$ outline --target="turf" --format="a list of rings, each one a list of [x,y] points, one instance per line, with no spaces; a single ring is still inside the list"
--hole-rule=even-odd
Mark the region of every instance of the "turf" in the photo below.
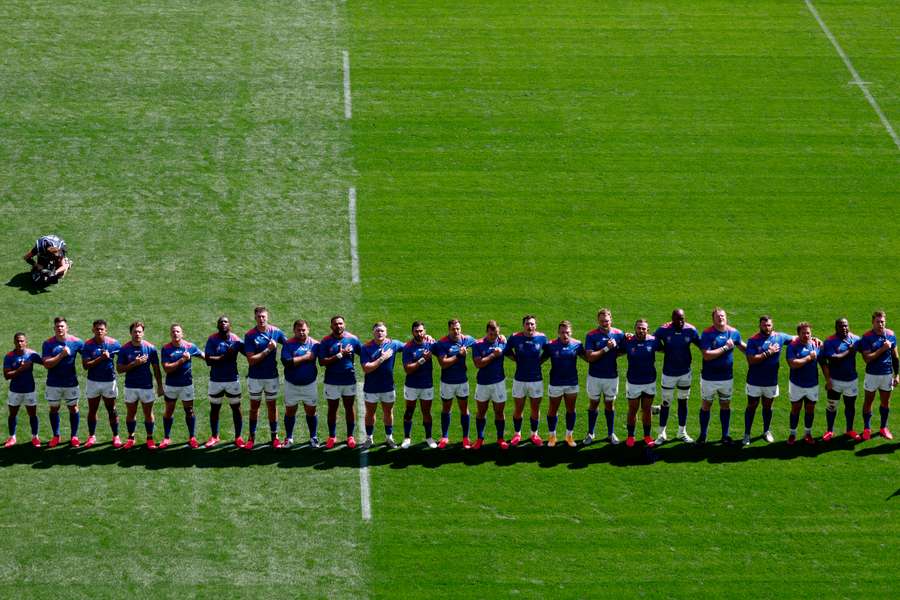
[[[256,303],[269,305],[276,325],[307,317],[320,338],[332,313],[346,314],[351,330],[365,337],[372,321],[384,319],[395,337],[405,337],[412,319],[424,319],[434,336],[453,315],[475,336],[494,317],[509,334],[528,311],[548,334],[565,317],[582,337],[600,306],[610,306],[623,330],[640,315],[660,324],[677,305],[701,328],[720,304],[747,338],[761,313],[771,313],[779,330],[788,331],[802,318],[823,338],[838,314],[860,334],[876,306],[898,315],[890,261],[898,252],[897,149],[802,2],[463,2],[367,1],[246,4],[173,2],[9,3],[0,30],[0,219],[0,266],[10,283],[0,288],[0,337],[23,329],[37,347],[55,314],[65,314],[83,338],[93,318],[106,317],[121,340],[131,319],[147,320],[149,339],[163,344],[169,322],[180,321],[190,340],[201,343],[224,311],[245,331]],[[521,448],[514,452],[371,451],[372,522],[360,520],[358,454],[345,450],[240,453],[228,447],[209,452],[121,453],[110,449],[33,451],[23,446],[0,454],[0,522],[5,530],[0,595],[112,597],[130,591],[172,596],[483,596],[851,596],[892,594],[898,529],[897,447],[882,441],[796,449],[756,440],[750,449],[666,445],[654,457],[602,444],[576,450]],[[895,127],[898,104],[897,7],[890,2],[815,2]],[[51,229],[69,240],[76,263],[70,278],[45,294],[30,290],[18,273],[30,240]],[[350,284],[346,188],[357,190],[361,285]],[[352,66],[353,119],[343,118],[341,53],[347,48]],[[785,372],[774,429],[781,441],[788,431]],[[740,430],[744,400],[737,394],[731,428]],[[207,407],[198,401],[199,436],[205,436]],[[576,435],[582,438],[587,420],[581,397]],[[205,369],[197,368],[198,396],[205,392]],[[624,429],[624,401],[617,406],[619,431]],[[689,423],[696,434],[696,388]],[[747,369],[737,360],[736,391]],[[41,403],[42,435],[50,429]]]

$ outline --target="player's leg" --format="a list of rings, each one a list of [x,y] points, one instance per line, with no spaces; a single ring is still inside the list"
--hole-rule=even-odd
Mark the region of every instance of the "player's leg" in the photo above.
[[[88,431],[89,434],[84,447],[91,447],[96,441],[97,414],[101,401],[101,395],[88,398],[88,413],[87,417]]]
[[[310,447],[317,448],[321,445],[317,434],[318,425],[317,404],[304,402],[304,409],[310,442]]]
[[[396,396],[394,391],[382,395],[381,400],[383,423],[385,434],[385,442],[388,447],[392,449],[398,447],[393,437],[393,427],[394,423],[393,414],[394,405]]]
[[[733,442],[730,433],[731,402],[732,386],[728,383],[724,383],[720,389],[719,394],[720,423],[722,433],[721,442],[725,445],[729,445]]]
[[[39,421],[36,403],[32,392],[32,399],[31,403],[26,403],[25,405],[27,413],[29,417],[29,422],[32,441],[32,446],[36,447],[40,447],[41,444],[39,436]]]
[[[438,443],[439,448],[445,448],[449,442],[449,429],[451,421],[451,414],[453,398],[454,397],[445,395],[446,390],[442,388],[446,385],[442,383],[441,398],[442,405],[441,414],[441,437]]]
[[[262,400],[261,394],[255,397],[251,394],[248,421],[248,437],[245,443],[245,449],[251,450],[255,444],[255,439],[258,422],[259,412]]]
[[[509,448],[509,444],[505,439],[505,427],[506,423],[505,416],[505,406],[506,402],[505,387],[504,383],[504,393],[502,397],[495,398],[492,402],[494,416],[494,420],[497,437],[497,444],[501,450],[506,450]]]
[[[641,396],[639,394],[632,397],[627,397],[628,408],[627,412],[626,421],[627,436],[626,441],[626,447],[634,447],[635,441],[636,415],[641,403]]]
[[[797,397],[792,393],[790,400],[789,433],[787,444],[792,445],[796,442],[797,432],[800,416],[800,412],[803,406],[802,398]]]
[[[376,411],[378,403],[376,394],[365,393],[364,404],[365,413],[364,414],[364,422],[365,438],[361,446],[362,449],[369,449],[373,444],[373,437],[376,418]]]
[[[664,443],[668,440],[667,433],[667,424],[669,416],[671,404],[675,398],[675,385],[664,374],[660,392],[660,401],[659,422],[658,435],[655,441],[657,445]]]
[[[176,398],[165,395],[163,399],[165,405],[163,417],[164,431],[164,435],[163,439],[159,445],[159,449],[163,449],[170,445],[171,441],[171,432],[174,422],[174,413],[176,406]]]
[[[678,431],[678,438],[687,443],[692,443],[693,439],[687,434],[688,404],[691,393],[691,387],[692,373],[689,372],[680,378],[676,385],[677,407]]]
[[[342,392],[342,403],[344,408],[347,434],[346,442],[348,447],[352,449],[356,447],[356,441],[354,436],[355,432],[356,412],[356,391],[354,388],[353,393],[348,393],[348,390],[344,389]],[[355,386],[345,386],[345,388],[352,387],[355,388]]]
[[[871,439],[871,428],[872,406],[874,402],[876,390],[873,386],[870,390],[869,381],[866,381],[866,384],[864,392],[864,400],[862,413],[864,426],[862,436],[863,441]],[[869,379],[867,375],[867,380]]]
[[[278,436],[278,427],[277,398],[280,386],[278,378],[266,380],[264,387],[264,397],[266,402],[267,416],[269,424],[271,444],[273,448],[281,448],[281,442]]]
[[[570,447],[575,447],[574,435],[574,431],[576,423],[576,411],[577,391],[575,392],[568,392],[564,393],[563,397],[566,411],[565,416],[565,425],[566,429],[565,440],[566,444]],[[577,390],[577,385],[573,388]]]
[[[210,448],[219,443],[219,422],[222,403],[225,396],[225,388],[218,390],[210,390],[209,396],[210,410],[209,417],[210,433],[210,437],[203,446]],[[214,385],[211,381],[210,386]]]
[[[17,422],[17,416],[19,409],[19,405],[8,404],[8,427],[9,436],[3,446],[7,448],[14,446],[16,444]]]
[[[747,406],[745,410],[745,425],[742,445],[749,446],[751,442],[751,436],[752,428],[755,417],[760,401],[760,396],[753,396],[748,394],[747,399]]]
[[[127,449],[132,448],[135,444],[136,419],[138,400],[136,396],[133,396],[133,392],[126,388],[125,393],[125,401],[126,413],[125,422],[126,424],[127,438],[123,448]]]
[[[523,422],[524,402],[525,404],[524,390],[521,382],[513,381],[513,403],[514,407],[513,414],[513,418],[514,434],[510,441],[510,445],[517,446],[521,440],[521,431]]]
[[[281,446],[288,449],[293,443],[293,434],[296,423],[296,415],[298,411],[299,403],[295,403],[291,406],[287,406],[287,401],[285,399],[284,419],[285,435]]]
[[[537,446],[541,446],[543,442],[538,433],[539,429],[540,415],[540,406],[543,395],[543,382],[535,382],[527,387],[532,388],[528,390],[530,410],[531,442]]]
[[[771,430],[771,425],[774,413],[773,406],[774,406],[775,396],[778,392],[777,385],[774,394],[770,397],[764,395],[761,400],[762,404],[763,432],[763,436],[767,443],[774,443],[774,437]]]
[[[837,413],[837,408],[840,401],[841,395],[840,391],[833,389],[826,389],[826,431],[823,435],[823,441],[828,442],[834,437],[834,429]]]
[[[71,438],[70,439],[70,445],[74,447],[80,446],[80,441],[77,434],[79,426],[80,418],[79,408],[77,403],[78,401],[77,395],[73,400],[71,399],[67,401],[67,407],[69,414]]]
[[[102,400],[107,413],[108,420],[113,438],[112,443],[115,448],[121,447],[121,441],[119,435],[119,417],[116,405],[116,398],[103,396]]]
[[[557,441],[557,437],[556,433],[558,424],[558,411],[563,399],[562,395],[556,396],[549,396],[547,414],[546,418],[548,427],[548,446],[553,447]]]
[[[433,420],[432,415],[433,393],[433,389],[430,389],[423,393],[428,396],[429,399],[425,400],[423,395],[420,395],[420,408],[422,413],[423,427],[426,439],[426,444],[431,448],[435,448],[437,445],[433,438]]]
[[[226,397],[232,414],[234,433],[234,443],[236,447],[243,448],[245,444],[242,434],[243,428],[243,417],[241,404],[242,396],[241,390],[239,382],[234,382],[233,393],[226,390]]]
[[[476,449],[480,449],[484,441],[484,434],[486,426],[486,415],[490,402],[486,397],[480,394],[480,390],[477,387],[475,396],[476,404],[476,441],[474,446]]]
[[[812,445],[814,442],[812,435],[812,428],[815,414],[816,398],[808,396],[804,400],[804,406],[805,410],[804,419],[804,426],[805,432],[804,439],[805,443]]]
[[[855,419],[857,395],[856,394],[848,396],[845,392],[843,396],[845,422],[846,424],[845,435],[856,441],[862,438],[855,430],[854,423]]]
[[[405,449],[411,447],[411,434],[417,399],[418,390],[404,386],[404,397],[405,403],[403,419],[404,435],[403,441],[400,446]]]
[[[470,416],[468,406],[468,391],[465,395],[457,396],[457,404],[460,411],[460,422],[463,436],[462,443],[463,448],[467,449],[471,448],[471,443],[469,438],[470,428]]]
[[[615,406],[614,402],[618,395],[619,385],[618,379],[613,380],[604,380],[602,391],[604,398],[604,411],[607,427],[607,439],[612,445],[616,445],[619,441],[614,431],[615,425]]]
[[[328,430],[328,436],[326,440],[326,448],[333,448],[336,442],[336,433],[337,415],[340,405],[340,395],[337,387],[326,383],[324,387],[326,397],[327,409],[326,421]]]
[[[196,417],[194,411],[194,404],[193,399],[189,400],[182,400],[185,422],[189,435],[188,445],[192,448],[198,448],[199,444],[196,438],[195,432],[196,428]]]
[[[884,439],[892,440],[893,436],[888,427],[890,408],[891,389],[879,389],[880,399],[880,434]]]
[[[154,410],[153,412],[154,401],[152,395],[152,391],[148,393],[149,398],[146,402],[143,398],[140,401],[142,410],[144,417],[144,422],[147,441],[147,448],[151,450],[157,448],[154,439],[155,421]]]
[[[652,447],[654,445],[654,441],[650,434],[652,421],[651,413],[651,409],[654,399],[654,395],[646,393],[641,393],[640,402],[641,402],[643,437],[644,442],[648,447]]]

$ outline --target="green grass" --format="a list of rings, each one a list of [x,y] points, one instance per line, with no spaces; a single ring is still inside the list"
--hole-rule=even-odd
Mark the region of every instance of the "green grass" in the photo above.
[[[747,338],[761,313],[771,313],[780,331],[808,319],[822,338],[842,313],[861,334],[873,308],[882,307],[896,326],[898,287],[889,270],[898,252],[897,149],[802,2],[429,2],[85,3],[10,3],[0,27],[0,248],[0,266],[11,285],[0,287],[0,339],[23,328],[36,346],[50,334],[52,316],[64,313],[82,338],[95,317],[107,318],[122,341],[132,318],[148,321],[148,339],[162,344],[170,322],[181,321],[190,340],[201,343],[222,311],[230,314],[240,334],[252,324],[252,305],[264,302],[281,328],[303,316],[321,338],[330,315],[340,311],[362,338],[374,320],[386,320],[394,337],[404,337],[412,319],[424,319],[435,336],[452,315],[473,335],[492,317],[510,334],[525,312],[535,313],[544,332],[566,317],[582,338],[599,307],[609,305],[623,330],[641,315],[655,326],[681,305],[700,328],[718,303]],[[877,440],[863,445],[797,448],[755,442],[749,450],[664,446],[650,465],[641,452],[606,446],[473,453],[375,450],[369,454],[374,520],[360,520],[358,454],[350,451],[168,451],[164,453],[17,449],[0,452],[0,524],[5,529],[0,596],[118,596],[130,590],[167,596],[499,596],[889,596],[898,546],[897,447]],[[822,2],[815,3],[896,128],[898,116],[897,7],[890,2]],[[38,295],[18,288],[21,257],[34,237],[52,229],[68,239],[77,265],[63,285]],[[350,285],[346,193],[357,187],[361,285]],[[354,119],[344,120],[340,54],[350,50]],[[737,359],[733,431],[742,427],[744,360]],[[775,436],[787,436],[786,372],[776,406]],[[197,373],[199,436],[206,436],[205,368]],[[583,436],[587,417],[580,397],[577,436]],[[695,387],[689,424],[697,432]],[[186,432],[176,413],[175,440]],[[42,402],[42,434],[50,431]],[[825,427],[822,406],[814,430]]]

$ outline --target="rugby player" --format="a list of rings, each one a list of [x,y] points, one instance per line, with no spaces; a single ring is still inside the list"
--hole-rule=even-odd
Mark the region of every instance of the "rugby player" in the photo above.
[[[476,342],[475,338],[462,333],[460,321],[456,318],[448,320],[448,334],[432,345],[432,352],[437,358],[441,371],[441,378],[440,392],[442,404],[441,417],[441,428],[442,434],[438,444],[439,448],[444,449],[449,443],[449,430],[451,419],[452,401],[456,397],[460,412],[460,419],[463,435],[462,445],[466,449],[472,448],[469,436],[470,418],[468,407],[469,386],[465,359],[469,350]]]
[[[657,352],[662,351],[662,345],[655,337],[648,335],[649,326],[646,319],[638,319],[635,323],[634,335],[625,340],[624,349],[628,363],[626,375],[626,396],[628,401],[627,432],[626,447],[633,447],[635,443],[636,415],[639,407],[642,413],[643,441],[648,448],[655,447],[655,442],[651,435],[651,408],[656,390],[656,376],[655,357]]]
[[[512,335],[506,344],[505,353],[516,365],[512,388],[512,395],[514,402],[513,422],[514,426],[514,434],[509,443],[512,447],[520,444],[525,400],[527,395],[530,405],[530,422],[531,432],[530,441],[536,446],[542,446],[543,442],[538,433],[540,417],[540,405],[543,395],[543,384],[541,364],[542,351],[548,342],[547,335],[537,331],[535,315],[527,315],[522,318],[523,330]]]
[[[573,338],[571,321],[565,320],[559,323],[557,337],[546,345],[542,352],[542,362],[549,359],[551,364],[548,390],[549,402],[547,417],[549,435],[547,444],[551,447],[555,446],[557,439],[556,432],[558,420],[558,410],[561,403],[565,401],[565,442],[570,447],[575,447],[574,432],[576,417],[575,405],[579,389],[577,367],[578,356],[584,358],[584,347],[581,341]]]
[[[22,257],[31,267],[32,280],[37,284],[44,285],[56,283],[63,278],[71,266],[72,262],[67,256],[67,246],[64,240],[55,235],[46,235],[38,238],[31,250]]]
[[[677,393],[678,440],[691,444],[693,440],[687,432],[688,402],[690,397],[692,381],[692,363],[691,344],[699,346],[700,334],[694,325],[686,322],[684,309],[674,309],[671,315],[671,321],[662,325],[656,329],[653,335],[662,346],[664,356],[661,383],[659,422],[659,430],[655,443],[658,445],[668,441],[667,426],[671,404]]]
[[[843,396],[846,426],[845,435],[855,441],[861,440],[861,436],[854,430],[855,411],[858,392],[858,375],[856,365],[856,357],[860,338],[851,332],[848,320],[842,317],[835,320],[835,334],[826,339],[819,353],[819,359],[826,386],[827,403],[826,414],[827,428],[822,440],[827,442],[832,439],[838,404]]]
[[[42,364],[41,356],[33,350],[29,349],[26,335],[21,332],[16,332],[13,337],[14,349],[5,355],[3,368],[4,378],[9,381],[8,408],[8,416],[9,438],[4,442],[4,447],[8,448],[16,445],[17,414],[20,406],[24,403],[28,415],[32,438],[31,442],[34,447],[41,448],[41,442],[39,438],[39,421],[36,409],[37,404],[33,371],[33,364]]]
[[[619,329],[612,327],[612,315],[609,308],[601,308],[597,315],[598,327],[587,333],[584,344],[586,361],[590,363],[586,383],[586,389],[589,401],[588,420],[588,433],[582,442],[587,446],[594,441],[594,434],[601,397],[604,402],[604,410],[607,428],[607,440],[613,445],[619,444],[619,440],[614,431],[615,419],[615,409],[614,402],[618,394],[619,384],[617,358],[621,354],[626,335]]]
[[[185,416],[185,420],[189,435],[188,445],[192,448],[199,448],[199,443],[195,436],[195,430],[196,420],[193,405],[195,394],[192,373],[192,357],[204,358],[204,354],[196,345],[183,339],[183,327],[176,323],[170,326],[171,341],[162,348],[160,361],[166,374],[164,385],[164,395],[165,407],[163,419],[164,427],[164,438],[159,445],[160,450],[168,447],[171,442],[170,435],[174,420],[173,416],[177,401],[181,400]]]
[[[243,341],[232,332],[230,318],[222,314],[217,321],[217,331],[208,337],[204,350],[205,361],[210,369],[208,388],[208,395],[210,403],[210,438],[203,444],[207,449],[219,444],[219,418],[223,398],[227,398],[232,414],[235,438],[234,445],[239,448],[244,448],[244,440],[242,436],[243,421],[241,407],[242,390],[237,367],[237,358],[244,350]]]
[[[476,402],[476,427],[477,439],[472,447],[476,450],[482,448],[484,441],[484,432],[486,425],[486,415],[489,404],[493,404],[494,417],[498,446],[502,449],[508,449],[510,444],[505,441],[504,436],[505,423],[504,406],[506,399],[506,388],[503,364],[508,341],[500,334],[500,328],[495,320],[488,320],[486,327],[486,334],[472,346],[473,362],[477,369],[475,398]]]
[[[118,391],[114,360],[121,347],[120,343],[112,337],[107,336],[108,326],[106,320],[98,319],[92,325],[93,337],[85,342],[82,354],[82,364],[87,373],[86,394],[89,410],[87,419],[89,435],[85,443],[85,449],[93,446],[96,442],[97,413],[102,399],[106,409],[113,438],[113,448],[120,448],[122,444],[119,434],[119,419],[115,405]]]
[[[319,364],[325,368],[324,381],[324,391],[328,406],[327,422],[329,432],[325,448],[332,449],[336,442],[336,430],[337,414],[340,403],[343,403],[345,413],[347,436],[346,443],[348,448],[352,449],[356,447],[356,441],[354,437],[355,423],[355,405],[357,394],[357,385],[354,367],[354,355],[360,355],[361,345],[358,337],[346,331],[344,317],[337,315],[331,318],[330,325],[331,333],[320,340],[319,353]]]
[[[699,416],[700,433],[696,443],[705,444],[711,415],[710,410],[714,399],[718,398],[720,409],[720,421],[722,429],[722,443],[727,445],[733,443],[729,434],[730,422],[730,404],[733,392],[733,355],[734,347],[746,352],[746,346],[738,330],[728,325],[726,310],[716,306],[712,312],[713,325],[701,333],[700,347],[702,351],[703,363],[701,371],[701,396],[702,404]]]
[[[278,344],[284,344],[288,337],[278,328],[269,324],[269,312],[264,306],[257,306],[254,310],[255,326],[244,335],[244,350],[248,363],[247,384],[250,400],[249,423],[249,435],[244,444],[245,451],[254,448],[259,411],[263,396],[265,398],[271,437],[272,448],[281,448],[281,442],[278,437],[278,421],[276,401],[280,386],[276,353]]]
[[[387,329],[384,322],[379,321],[374,324],[372,330],[373,338],[361,346],[360,360],[364,373],[364,385],[363,389],[365,412],[364,422],[366,437],[361,447],[368,450],[373,444],[373,438],[377,404],[381,403],[384,422],[386,445],[390,448],[398,447],[393,437],[393,408],[396,396],[393,374],[395,359],[403,349],[404,343],[387,337]]]
[[[406,375],[404,388],[405,410],[403,419],[404,423],[404,438],[401,444],[402,449],[409,448],[411,444],[412,421],[415,411],[417,400],[420,404],[426,439],[425,443],[430,448],[436,448],[437,444],[433,438],[432,431],[432,417],[431,410],[434,394],[432,372],[432,349],[433,339],[427,335],[424,323],[420,321],[414,321],[411,328],[413,338],[404,346],[402,354],[402,361]]]
[[[311,447],[316,449],[320,446],[317,434],[317,409],[318,395],[316,382],[318,373],[316,362],[319,351],[319,342],[309,335],[310,328],[307,320],[299,319],[292,324],[293,336],[283,344],[281,354],[282,363],[284,367],[285,439],[282,447],[287,448],[293,446],[293,432],[296,421],[297,406],[303,402]]]
[[[748,402],[745,412],[745,428],[742,442],[743,446],[750,446],[752,426],[758,406],[762,401],[763,436],[767,443],[774,443],[774,437],[771,431],[774,399],[779,396],[778,375],[782,350],[793,340],[794,336],[780,332],[775,332],[771,317],[763,314],[759,319],[759,331],[749,338],[746,343],[746,356],[748,363],[746,390]]]
[[[55,335],[44,342],[42,346],[42,360],[47,372],[45,394],[49,407],[49,412],[52,434],[49,444],[51,448],[57,446],[60,440],[60,422],[59,411],[61,402],[65,402],[69,412],[71,436],[69,444],[73,447],[80,447],[80,441],[77,435],[80,417],[78,407],[80,392],[76,371],[76,354],[82,353],[84,344],[82,340],[68,334],[68,323],[64,317],[55,317],[54,322]]]
[[[143,340],[145,327],[142,321],[134,321],[129,327],[131,339],[121,347],[116,363],[116,372],[125,374],[124,387],[124,400],[126,404],[126,424],[128,437],[122,448],[129,449],[135,445],[136,415],[138,401],[141,405],[147,437],[146,445],[148,449],[155,450],[156,446],[154,439],[155,418],[153,412],[153,404],[156,396],[163,396],[164,392],[158,354],[155,346]],[[153,383],[155,379],[156,385],[155,397]]]
[[[886,315],[884,311],[878,310],[872,314],[872,329],[863,334],[859,343],[859,349],[866,364],[866,372],[864,380],[864,398],[863,411],[864,427],[862,439],[867,440],[871,439],[871,424],[872,408],[877,390],[880,397],[880,433],[882,437],[889,440],[894,439],[888,427],[889,409],[892,389],[900,383],[900,361],[898,357],[897,340],[893,331],[886,328]]]
[[[817,358],[818,352],[818,342],[812,337],[811,326],[808,322],[802,322],[797,325],[797,337],[787,345],[786,353],[786,360],[790,366],[789,385],[789,395],[791,404],[790,423],[790,434],[787,441],[788,446],[794,444],[797,438],[797,428],[799,421],[799,415],[801,408],[805,408],[804,421],[805,430],[804,443],[811,445],[815,443],[812,434],[815,406],[819,396]]]

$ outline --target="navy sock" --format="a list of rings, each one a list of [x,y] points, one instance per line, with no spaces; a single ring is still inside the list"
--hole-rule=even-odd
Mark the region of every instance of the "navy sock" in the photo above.
[[[29,422],[32,436],[37,436],[39,432],[39,419],[36,414],[33,416],[29,416]]]
[[[241,436],[243,428],[243,419],[240,413],[240,405],[232,405],[232,415],[234,430],[234,434],[236,438]]]
[[[441,412],[441,428],[442,438],[446,438],[448,437],[451,418],[451,412]]]
[[[89,436],[94,436],[96,431],[97,423],[97,418],[88,417],[87,421],[88,425]]]
[[[58,437],[60,434],[60,418],[58,412],[52,412],[48,414],[53,437]]]
[[[626,423],[626,425],[627,433],[628,437],[634,437],[636,425],[635,423]]]
[[[317,415],[306,415],[306,423],[308,428],[308,432],[311,439],[312,438],[317,437],[317,433],[318,421]]]
[[[863,414],[864,428],[867,429],[871,429],[870,423],[871,423],[872,412],[865,412],[864,410]]]
[[[711,417],[710,411],[701,409],[699,415],[700,435],[699,433],[701,439],[705,439],[707,437],[708,429]]]
[[[762,411],[763,423],[763,427],[764,431],[770,431],[773,414],[773,410],[771,407],[767,408],[768,407],[763,406]]]
[[[593,435],[595,430],[596,424],[598,418],[599,412],[598,410],[588,410],[588,434]]]
[[[538,431],[539,427],[539,419],[535,418],[530,418],[530,422],[531,430],[534,434]]]
[[[880,426],[882,429],[887,428],[888,421],[889,417],[889,411],[890,411],[889,407],[881,406],[879,407],[880,413]]]
[[[71,433],[71,437],[76,437],[78,431],[80,420],[80,412],[74,412],[69,415]]]
[[[515,418],[514,416],[513,420],[514,426],[514,431],[520,435],[521,431],[523,420],[520,416],[520,418]]]
[[[332,438],[336,437],[336,421],[332,421],[330,419],[327,423],[329,433],[329,437],[333,437]]]
[[[480,418],[476,417],[476,429],[477,437],[480,441],[484,439],[484,432],[486,425],[486,418]]]
[[[650,423],[645,423],[647,424],[643,424],[643,433],[644,437],[646,437],[650,436],[650,433],[651,427]]]
[[[296,415],[285,415],[284,419],[285,433],[285,438],[293,438],[293,431],[295,426],[296,420]]]
[[[119,417],[117,411],[113,408],[108,410],[108,416],[111,429],[113,436],[117,436],[119,433]]]
[[[155,428],[155,422],[153,421],[144,421],[145,429],[148,438],[152,438]]]
[[[550,434],[555,434],[558,424],[558,416],[551,416],[547,415],[548,430]],[[533,425],[536,420],[532,420]]]
[[[218,413],[210,413],[210,432],[213,437],[218,437],[219,431],[219,417]]]
[[[505,432],[505,419],[501,420],[495,419],[495,424],[497,435],[498,440],[503,439]]]
[[[364,425],[366,435],[371,437],[374,433],[374,424],[370,425],[365,423],[365,427]]]
[[[470,427],[470,414],[462,414],[460,417],[460,421],[462,429],[463,437],[469,437]]]
[[[425,431],[426,438],[428,439],[432,438],[433,427],[433,423],[432,421],[428,421],[428,422],[423,421],[423,427]]]
[[[565,416],[566,428],[567,432],[569,431],[573,431],[575,427],[576,421],[576,412],[570,412],[572,413],[567,412]]]
[[[191,438],[195,437],[196,418],[192,411],[190,413],[186,409],[185,414],[185,422],[189,433],[189,437]]]
[[[355,429],[355,420],[348,419],[346,426],[347,436],[349,437],[354,435]]]
[[[392,436],[393,434],[393,424],[389,425],[385,424],[384,429],[386,436]]]
[[[614,410],[605,410],[605,417],[607,426],[607,430],[608,436],[612,436],[614,432],[615,414]]]
[[[827,432],[833,432],[836,418],[837,414],[836,410],[830,410],[826,409],[826,416]]]
[[[745,435],[750,435],[755,416],[756,411],[756,407],[752,407],[748,406],[745,410]]]
[[[256,420],[250,419],[249,422],[249,434],[250,438],[255,439],[258,421]]]
[[[128,435],[128,437],[134,437],[135,432],[137,423],[135,422],[137,421],[130,421],[126,420],[126,427]]]
[[[403,424],[404,430],[404,438],[410,438],[411,436],[412,424],[412,420],[404,420]]]
[[[678,423],[680,427],[684,427],[687,425],[688,409],[688,403],[687,399],[678,399],[677,413]]]
[[[164,437],[169,438],[171,433],[172,425],[173,427],[174,418],[170,417],[169,418],[163,417],[164,427]]]
[[[855,403],[856,399],[855,397],[847,399],[845,396],[844,401],[844,412],[846,423],[846,430],[849,431],[853,430],[855,417]]]
[[[276,420],[270,420],[269,423],[270,431],[271,435],[273,438],[277,436],[278,428],[278,421]]]
[[[729,436],[730,432],[730,423],[731,409],[720,409],[720,421],[722,432],[722,437],[724,438]]]
[[[670,407],[664,404],[660,406],[659,421],[659,426],[662,428],[666,427],[668,420],[670,411]]]
[[[806,429],[811,429],[814,421],[814,413],[805,412],[804,415],[804,425]]]
[[[17,416],[12,416],[8,416],[8,427],[10,436],[15,436],[17,428]]]
[[[790,415],[789,422],[790,429],[794,432],[797,428],[799,423],[799,416],[800,418],[799,412],[795,414],[793,411]]]

